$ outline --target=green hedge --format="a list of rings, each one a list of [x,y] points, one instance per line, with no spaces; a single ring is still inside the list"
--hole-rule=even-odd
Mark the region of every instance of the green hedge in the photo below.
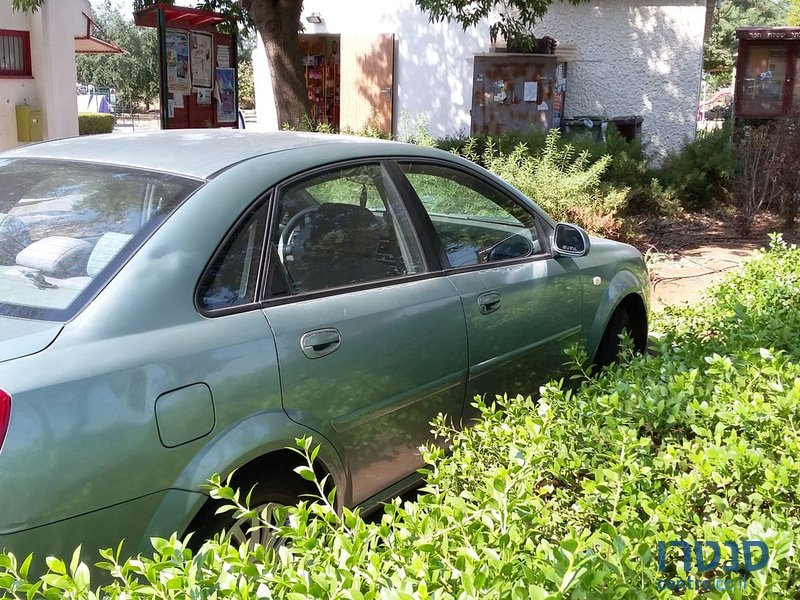
[[[115,115],[106,113],[79,113],[78,117],[79,123],[79,135],[85,135],[100,134],[113,132],[113,128],[115,123]]]
[[[657,341],[658,352],[647,356],[628,356],[625,364],[592,377],[577,367],[575,384],[568,389],[554,382],[544,388],[539,401],[518,397],[480,406],[484,419],[466,431],[454,432],[441,420],[435,431],[451,439],[452,453],[428,449],[427,487],[417,502],[392,502],[378,521],[365,522],[356,511],[337,516],[329,499],[290,510],[290,523],[280,530],[290,541],[273,567],[263,549],[248,551],[210,541],[194,557],[178,539],[153,540],[155,554],[127,561],[106,550],[104,567],[116,580],[97,594],[114,598],[505,598],[673,598],[675,591],[659,588],[681,580],[693,586],[746,583],[746,590],[681,591],[683,598],[787,598],[800,596],[800,564],[795,547],[800,525],[800,252],[775,239],[771,250],[722,283],[697,307],[670,311],[655,323],[666,334]],[[0,555],[0,589],[17,595],[86,596],[91,586],[88,570],[76,559],[69,565],[50,559],[51,573],[34,589],[20,576],[13,558]],[[716,541],[722,548],[721,564],[709,573],[685,572],[677,547],[669,549],[662,573],[658,567],[659,541]],[[767,544],[769,560],[764,568],[747,573],[740,554],[738,572],[723,571],[729,556],[725,541],[741,545],[746,540]],[[230,488],[218,487],[213,494],[233,500],[236,496]],[[310,440],[304,440],[302,452],[313,458]],[[315,478],[311,468],[297,470],[306,479]]]

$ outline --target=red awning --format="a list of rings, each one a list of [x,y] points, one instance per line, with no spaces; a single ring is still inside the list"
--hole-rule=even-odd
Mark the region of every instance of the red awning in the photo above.
[[[158,27],[158,9],[164,10],[165,20],[169,26],[181,26],[187,29],[212,29],[227,20],[223,14],[201,9],[178,6],[161,3],[134,12],[134,21],[137,26]]]
[[[86,36],[75,36],[75,53],[112,54],[123,53],[123,49],[111,43],[102,40],[93,36],[93,30],[96,26],[89,16],[84,13],[83,14],[87,21],[86,26]]]

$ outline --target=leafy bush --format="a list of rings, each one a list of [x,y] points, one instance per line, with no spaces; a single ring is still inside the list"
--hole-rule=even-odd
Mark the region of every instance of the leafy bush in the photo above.
[[[618,227],[617,212],[625,202],[625,191],[604,188],[601,184],[601,177],[612,159],[607,155],[590,164],[588,151],[577,153],[571,145],[560,145],[560,133],[553,129],[547,136],[544,149],[538,157],[532,157],[524,143],[520,143],[511,153],[505,154],[496,150],[492,142],[488,141],[481,160],[490,171],[509,182],[538,203],[555,219],[577,223],[595,233],[608,235],[614,233]],[[472,160],[477,155],[473,144],[465,147],[461,153]]]
[[[665,160],[657,174],[659,180],[662,186],[678,198],[683,208],[690,210],[709,209],[727,202],[726,189],[730,187],[732,179],[736,173],[738,164],[731,143],[730,126],[715,130],[698,132],[696,140],[687,144],[678,152],[670,156]]]
[[[470,137],[466,136],[447,137],[437,140],[437,147],[461,155],[469,145],[475,157],[473,160],[482,166],[487,167],[482,161],[488,145],[491,145],[494,150],[502,154],[509,154],[523,143],[527,152],[532,158],[539,155],[545,147],[546,133],[536,129],[525,132],[518,132],[514,131],[504,132],[498,136],[479,135]]]
[[[254,74],[252,60],[239,62],[238,69],[239,97],[239,106],[243,109],[255,109]]]
[[[112,133],[115,121],[115,115],[106,113],[78,113],[79,135],[87,135],[108,133]]]
[[[579,368],[576,385],[568,390],[554,381],[543,388],[538,402],[521,396],[479,406],[484,417],[472,428],[456,432],[440,417],[434,430],[451,441],[451,453],[447,457],[439,447],[427,449],[427,484],[417,502],[391,501],[377,522],[366,522],[356,510],[337,515],[321,481],[318,502],[287,509],[287,524],[277,529],[289,543],[278,550],[276,562],[261,546],[252,552],[225,543],[207,542],[194,557],[179,539],[153,539],[155,554],[127,560],[108,549],[101,564],[115,580],[90,596],[90,574],[75,556],[69,565],[50,558],[50,573],[32,585],[14,556],[0,555],[0,590],[12,597],[99,597],[122,598],[224,597],[305,598],[673,598],[674,592],[660,587],[665,578],[689,578],[697,584],[746,576],[747,591],[702,591],[702,598],[784,598],[800,596],[800,563],[794,548],[800,527],[800,337],[800,251],[775,238],[771,250],[722,282],[698,307],[670,310],[657,324],[666,334],[658,340],[658,354],[627,356],[625,364],[590,378]],[[751,573],[723,571],[724,562],[707,573],[685,572],[680,556],[669,554],[665,572],[658,571],[657,542],[717,540],[725,553],[724,541],[758,540],[768,545],[768,566]],[[243,507],[236,492],[218,480],[214,495]],[[315,454],[308,439],[300,441],[309,465]],[[307,465],[296,469],[303,478],[315,480],[313,469]],[[685,598],[699,598],[700,592],[687,590]]]

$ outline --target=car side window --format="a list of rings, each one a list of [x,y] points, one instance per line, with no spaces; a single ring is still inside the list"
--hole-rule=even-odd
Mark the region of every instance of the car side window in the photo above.
[[[400,163],[402,169],[429,216],[442,244],[451,267],[463,267],[542,254],[543,249],[533,215],[506,195],[478,178],[456,169],[434,164]]]
[[[280,192],[277,205],[277,221],[272,232],[273,255],[282,270],[290,293],[296,294],[390,279],[424,272],[426,268],[420,245],[407,214],[392,183],[380,164],[366,164],[335,169],[289,185]],[[271,276],[270,289],[272,295],[280,295],[281,291],[275,289]]]
[[[241,220],[215,257],[203,276],[198,291],[198,303],[201,309],[211,311],[229,308],[252,303],[256,300],[257,281],[264,242],[264,235],[266,228],[267,203],[262,203],[260,207]]]

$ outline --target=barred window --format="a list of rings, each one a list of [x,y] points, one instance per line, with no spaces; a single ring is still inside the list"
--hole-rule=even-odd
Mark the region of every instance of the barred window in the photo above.
[[[27,77],[32,75],[31,65],[30,38],[29,32],[25,31],[7,30],[0,29],[0,77]]]

